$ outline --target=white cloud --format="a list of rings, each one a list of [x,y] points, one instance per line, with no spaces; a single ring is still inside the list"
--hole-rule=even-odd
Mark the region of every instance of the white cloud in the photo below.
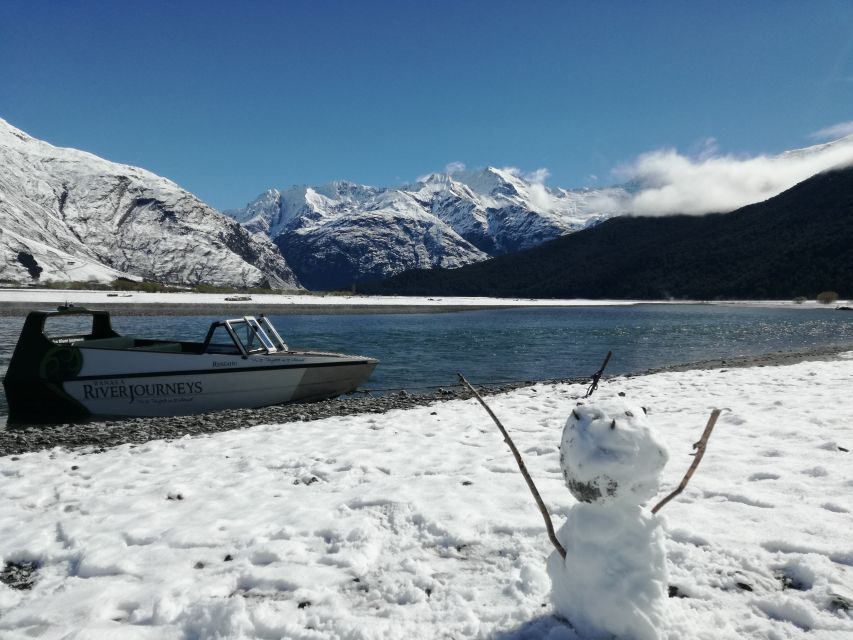
[[[512,173],[526,182],[528,195],[533,206],[540,211],[549,211],[553,209],[554,199],[551,193],[549,193],[544,183],[550,175],[550,171],[543,167],[530,172],[525,173],[512,167]]]
[[[530,172],[525,172],[516,167],[509,166],[501,168],[501,171],[505,172],[525,182],[527,191],[531,203],[538,211],[549,211],[553,209],[554,197],[548,191],[544,183],[550,175],[550,171],[546,168],[542,167]]]
[[[632,182],[640,187],[634,193],[617,201],[611,198],[602,208],[639,215],[699,214],[730,211],[749,204],[762,201],[774,196],[817,173],[836,167],[853,164],[853,138],[824,145],[774,156],[739,157],[718,154],[715,141],[704,144],[697,157],[689,157],[671,149],[653,151],[642,155],[632,162],[617,168],[614,172],[619,179]]]
[[[445,173],[450,175],[464,171],[466,167],[465,163],[458,161],[454,161],[449,163],[445,166]]]
[[[546,168],[539,168],[534,171],[527,173],[522,176],[526,181],[539,185],[543,185],[546,180],[551,175],[549,170]]]
[[[846,121],[825,128],[810,134],[810,138],[817,140],[833,140],[851,135],[853,135],[853,121]]]
[[[703,160],[711,158],[715,156],[719,153],[719,147],[716,138],[712,137],[708,137],[702,140],[698,146],[698,151],[697,155],[700,160]]]

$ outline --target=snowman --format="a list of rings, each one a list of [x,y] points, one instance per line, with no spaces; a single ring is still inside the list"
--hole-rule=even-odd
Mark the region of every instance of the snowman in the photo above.
[[[641,640],[659,640],[667,598],[667,575],[663,532],[658,519],[644,504],[658,493],[661,472],[668,459],[666,449],[653,434],[644,409],[616,398],[577,406],[569,417],[562,434],[560,462],[566,485],[579,503],[570,509],[567,520],[556,534],[566,552],[565,558],[555,551],[548,559],[547,570],[552,582],[552,602],[557,613],[569,620],[581,637]]]

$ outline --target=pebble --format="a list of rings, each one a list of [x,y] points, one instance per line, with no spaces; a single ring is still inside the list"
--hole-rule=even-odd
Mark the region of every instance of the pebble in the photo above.
[[[13,589],[22,590],[28,590],[32,588],[35,580],[35,576],[38,566],[32,562],[23,562],[19,563],[8,561],[0,572],[0,582]]]
[[[473,396],[465,388],[442,389],[432,393],[414,393],[406,391],[387,395],[352,394],[348,396],[307,404],[280,405],[256,409],[240,409],[188,416],[142,418],[47,425],[8,426],[0,431],[0,456],[16,456],[22,453],[57,447],[76,449],[86,448],[94,452],[101,452],[108,448],[126,444],[137,445],[153,440],[171,439],[241,429],[263,424],[283,424],[317,420],[329,417],[355,415],[370,413],[380,414],[395,409],[408,409],[454,399],[467,399]],[[481,395],[493,395],[507,392],[526,385],[517,383],[478,388]],[[579,380],[563,380],[562,382],[576,382]]]

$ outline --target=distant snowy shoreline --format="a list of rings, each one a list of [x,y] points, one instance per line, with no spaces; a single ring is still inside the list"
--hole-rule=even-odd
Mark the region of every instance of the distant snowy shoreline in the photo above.
[[[70,303],[78,305],[96,305],[123,313],[143,312],[147,315],[153,310],[162,315],[177,315],[230,309],[251,311],[261,307],[266,311],[280,314],[297,313],[421,313],[503,308],[546,307],[631,306],[645,304],[702,304],[813,309],[818,308],[832,310],[835,305],[823,305],[811,300],[800,304],[787,300],[714,301],[654,300],[527,299],[523,298],[367,296],[332,294],[252,294],[248,301],[227,301],[228,294],[192,293],[157,293],[135,292],[128,296],[116,296],[115,292],[78,290],[0,288],[0,315],[20,315],[33,308]]]

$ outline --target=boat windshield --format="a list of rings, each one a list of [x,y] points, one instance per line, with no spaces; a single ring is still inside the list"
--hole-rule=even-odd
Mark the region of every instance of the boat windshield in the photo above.
[[[266,354],[289,350],[287,346],[278,333],[266,317],[262,316],[258,319],[252,316],[247,316],[237,319],[232,319],[213,323],[205,342],[205,351],[209,353],[221,353],[238,352],[243,355],[256,354]]]

